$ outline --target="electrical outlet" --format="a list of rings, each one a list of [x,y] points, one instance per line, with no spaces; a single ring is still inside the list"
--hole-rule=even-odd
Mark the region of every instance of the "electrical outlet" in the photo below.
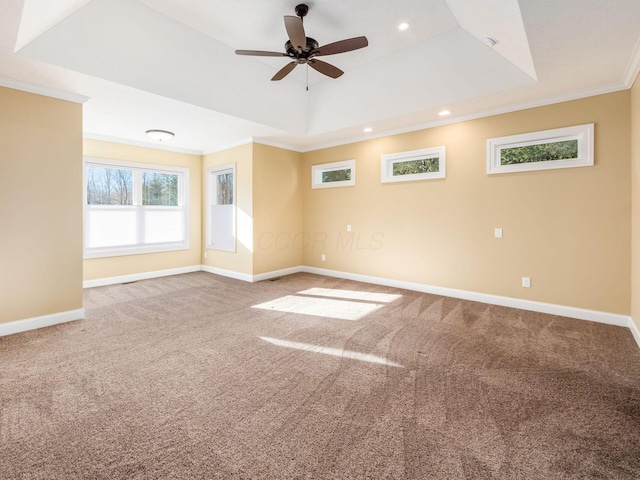
[[[526,288],[530,288],[531,286],[531,278],[529,277],[522,277],[522,287]]]
[[[347,226],[347,232],[351,232],[352,230],[351,226],[349,223]]]
[[[321,259],[322,261],[326,261],[326,257],[325,254],[322,254]]]
[[[209,253],[205,251],[204,254],[204,258],[207,258],[208,254]]]
[[[501,238],[503,237],[503,233],[502,228],[495,228],[494,230],[494,234],[495,238]]]

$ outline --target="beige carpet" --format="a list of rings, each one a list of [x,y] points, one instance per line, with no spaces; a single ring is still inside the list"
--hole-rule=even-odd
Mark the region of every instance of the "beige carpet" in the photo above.
[[[85,290],[86,320],[0,338],[0,477],[32,479],[84,478],[233,479],[640,479],[640,352],[628,329],[300,273],[274,281],[249,284],[202,272]]]

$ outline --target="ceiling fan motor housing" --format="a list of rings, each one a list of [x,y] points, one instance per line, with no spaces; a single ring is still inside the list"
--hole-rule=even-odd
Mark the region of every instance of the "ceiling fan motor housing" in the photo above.
[[[295,7],[295,11],[296,15],[302,18],[308,14],[309,9],[308,5],[304,4],[300,4]]]
[[[288,56],[292,57],[292,58],[305,60],[309,57],[311,52],[318,48],[319,44],[315,39],[306,36],[306,45],[305,49],[301,52],[294,48],[290,40],[285,43],[285,50]]]

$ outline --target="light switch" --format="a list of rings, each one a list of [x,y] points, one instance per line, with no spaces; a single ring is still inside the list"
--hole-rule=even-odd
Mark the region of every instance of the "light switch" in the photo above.
[[[503,237],[503,233],[502,228],[495,228],[494,230],[494,234],[495,238],[501,238]]]

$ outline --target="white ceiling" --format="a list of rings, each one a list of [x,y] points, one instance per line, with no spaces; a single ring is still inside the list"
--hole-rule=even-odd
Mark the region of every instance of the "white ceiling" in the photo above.
[[[234,49],[282,51],[287,38],[282,16],[294,14],[295,0],[5,0],[0,0],[0,85],[19,86],[28,81],[32,90],[70,98],[89,97],[84,106],[84,130],[87,137],[158,146],[145,136],[145,130],[155,128],[175,131],[176,137],[163,148],[205,153],[250,139],[304,150],[571,98],[628,88],[640,66],[640,0],[309,0],[310,12],[304,20],[306,34],[324,44],[365,34],[370,42],[368,48],[323,58],[346,72],[341,78],[331,79],[301,65],[280,83],[269,80],[289,60],[285,58],[236,56]],[[443,107],[453,112],[445,121],[437,114]],[[484,43],[486,35],[499,41],[493,49]],[[398,31],[398,23],[409,22],[409,31]],[[365,125],[374,129],[370,135],[362,133]]]

